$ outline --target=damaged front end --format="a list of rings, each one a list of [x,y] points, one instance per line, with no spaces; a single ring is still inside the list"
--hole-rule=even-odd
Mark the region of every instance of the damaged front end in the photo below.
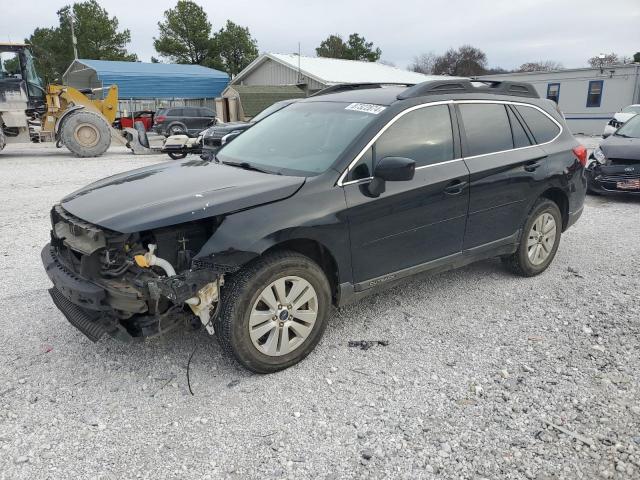
[[[605,194],[632,195],[640,195],[640,160],[624,158],[625,159],[607,158],[598,159],[596,156],[587,168],[586,173],[590,192]]]
[[[221,223],[218,217],[137,233],[117,233],[86,222],[70,214],[60,205],[56,205],[51,212],[52,227],[51,242],[44,247],[41,256],[48,275],[54,285],[49,291],[55,304],[65,315],[70,322],[95,342],[106,333],[125,341],[164,334],[181,324],[189,322],[202,323],[209,333],[213,334],[213,323],[220,297],[220,289],[224,282],[224,267],[217,268],[215,264],[195,259],[196,255]]]

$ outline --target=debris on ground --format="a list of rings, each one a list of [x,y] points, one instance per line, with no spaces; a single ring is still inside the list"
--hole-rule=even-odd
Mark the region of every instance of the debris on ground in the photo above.
[[[348,343],[348,347],[358,347],[363,350],[367,350],[374,346],[378,345],[383,346],[388,346],[390,341],[384,340],[360,340],[356,341],[351,339]]]

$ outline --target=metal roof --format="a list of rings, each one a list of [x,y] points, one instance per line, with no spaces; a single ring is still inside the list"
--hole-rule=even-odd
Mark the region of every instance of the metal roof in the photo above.
[[[363,83],[367,82],[390,83],[419,83],[430,80],[441,79],[449,77],[426,75],[375,62],[360,61],[318,57],[299,56],[295,54],[281,54],[267,53],[260,56],[233,79],[232,84],[237,84],[253,70],[269,59],[295,70],[306,76],[326,85],[342,83]]]
[[[118,86],[120,99],[134,99],[157,98],[163,99],[212,98],[218,97],[228,84],[229,76],[224,72],[198,65],[152,63],[80,59],[73,62],[63,76],[72,86],[78,86],[90,76],[94,75],[104,87],[114,84]]]

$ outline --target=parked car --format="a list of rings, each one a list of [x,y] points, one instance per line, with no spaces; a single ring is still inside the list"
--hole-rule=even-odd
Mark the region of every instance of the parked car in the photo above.
[[[590,156],[591,161],[587,169],[588,189],[589,193],[640,196],[640,114],[630,119],[610,136],[603,140]]]
[[[129,128],[134,128],[134,124],[137,122],[141,122],[146,130],[144,131],[150,131],[153,126],[155,112],[147,110],[134,112],[133,117],[129,116],[116,118],[114,122],[114,128],[120,129]]]
[[[408,86],[383,86],[341,91],[300,100],[259,122],[218,151],[215,162],[195,159],[157,164],[107,178],[72,193],[52,208],[52,240],[42,250],[42,260],[53,285],[51,298],[73,325],[95,341],[106,332],[123,340],[158,335],[190,319],[198,319],[241,364],[255,372],[273,372],[294,365],[311,352],[322,336],[333,307],[348,304],[417,273],[440,271],[499,256],[510,270],[525,277],[544,273],[556,254],[562,233],[581,217],[586,187],[586,149],[577,143],[552,101],[539,98],[533,86],[523,83],[445,79]]]
[[[640,112],[640,104],[634,104],[623,108],[620,112],[616,113],[612,119],[606,125],[603,133],[603,137],[606,138],[611,135],[626,122]]]
[[[212,124],[215,120],[215,112],[211,109],[204,107],[172,107],[158,110],[155,115],[153,129],[154,132],[165,136],[182,134],[193,135],[197,134]]]
[[[212,158],[223,143],[223,139],[227,140],[233,138],[261,120],[295,102],[296,98],[277,102],[266,108],[248,122],[231,122],[215,125],[203,132],[203,139],[202,154],[208,158]]]

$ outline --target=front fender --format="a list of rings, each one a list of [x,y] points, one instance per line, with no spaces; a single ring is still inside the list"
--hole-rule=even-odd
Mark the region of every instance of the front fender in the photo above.
[[[293,240],[311,240],[325,247],[333,257],[339,267],[340,282],[351,281],[351,262],[348,226],[344,220],[342,213],[346,207],[343,190],[335,186],[331,191],[301,192],[288,199],[228,215],[222,221],[218,228],[196,256],[193,261],[207,263],[222,271],[234,271],[274,246]]]

